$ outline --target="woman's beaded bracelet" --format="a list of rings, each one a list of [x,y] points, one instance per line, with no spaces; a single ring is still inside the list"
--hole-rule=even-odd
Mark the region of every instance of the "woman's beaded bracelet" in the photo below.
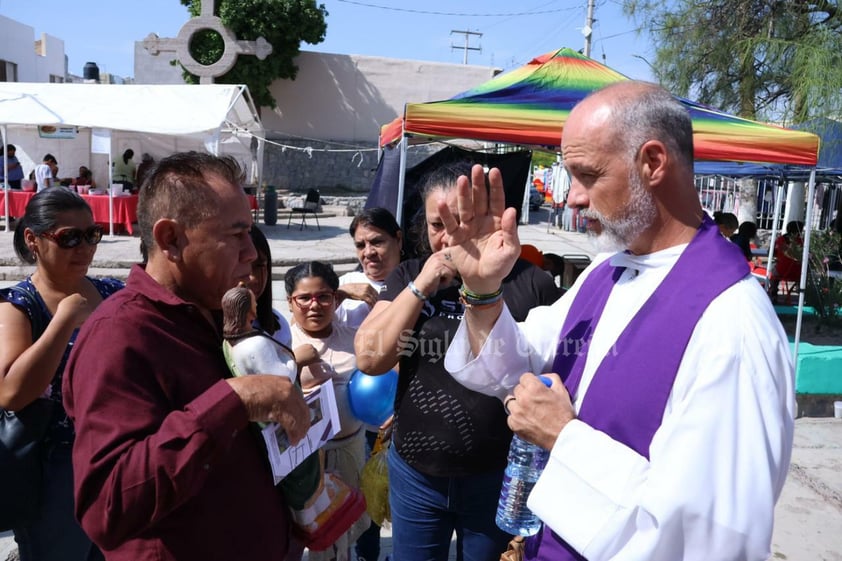
[[[488,308],[495,306],[502,301],[502,296],[492,300],[486,301],[481,304],[473,304],[467,301],[464,297],[460,295],[460,301],[465,309],[471,309],[478,310]]]
[[[415,285],[414,281],[410,281],[407,286],[414,295],[418,299],[423,302],[428,300],[428,297]]]
[[[495,292],[487,294],[479,294],[471,291],[463,284],[460,289],[459,292],[463,304],[474,307],[490,305],[495,303],[502,299],[503,290],[502,286]]]

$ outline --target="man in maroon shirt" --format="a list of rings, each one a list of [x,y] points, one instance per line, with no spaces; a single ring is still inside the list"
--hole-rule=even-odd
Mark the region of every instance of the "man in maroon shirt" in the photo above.
[[[248,233],[253,223],[248,200],[240,184],[242,172],[235,160],[192,152],[174,155],[160,161],[141,191],[138,212],[142,242],[148,250],[148,265],[133,267],[125,289],[101,305],[82,328],[64,378],[64,403],[78,433],[73,451],[76,514],[87,534],[101,547],[109,561],[241,559],[250,561],[283,560],[289,545],[290,523],[282,496],[274,486],[267,459],[249,421],[280,421],[294,443],[305,435],[309,418],[302,396],[286,377],[265,375],[230,378],[223,354],[219,310],[223,292],[249,277],[256,252]]]

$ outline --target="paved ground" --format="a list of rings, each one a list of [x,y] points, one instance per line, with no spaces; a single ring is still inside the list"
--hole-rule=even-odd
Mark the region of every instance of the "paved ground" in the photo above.
[[[776,510],[776,523],[773,539],[772,558],[793,561],[842,561],[842,419],[825,419],[803,418],[796,421],[795,443],[789,476]],[[321,231],[309,226],[306,230],[290,229],[280,220],[277,226],[262,226],[270,241],[276,273],[273,288],[278,309],[287,310],[281,279],[284,270],[293,264],[315,259],[332,262],[339,273],[354,269],[355,260],[350,237],[347,230],[351,218],[342,216],[320,218]],[[585,235],[547,227],[545,210],[532,215],[532,224],[520,226],[521,242],[535,245],[546,253],[593,255],[594,251]],[[124,277],[130,265],[139,261],[138,238],[125,236],[105,237],[98,249],[91,274]],[[25,277],[29,269],[18,266],[12,248],[12,234],[0,230],[0,285],[4,286]],[[9,533],[0,533],[0,561],[15,548]],[[383,556],[391,552],[391,542],[388,532],[383,532]]]
[[[294,225],[288,230],[285,217],[279,215],[278,224],[274,226],[259,225],[268,238],[272,253],[274,277],[273,292],[278,310],[286,311],[286,304],[282,281],[285,270],[295,264],[312,260],[319,260],[332,263],[339,274],[353,270],[357,263],[348,229],[352,218],[340,215],[342,209],[326,207],[326,215],[320,218],[320,230],[310,225],[313,219],[308,219],[307,229],[299,229]],[[531,212],[532,223],[520,227],[521,242],[535,245],[546,253],[594,255],[594,251],[586,235],[546,227],[547,211]],[[90,272],[93,276],[113,276],[124,279],[131,265],[140,261],[139,237],[129,235],[105,236],[99,245]],[[14,223],[8,233],[0,229],[0,286],[8,285],[25,277],[33,268],[21,266],[14,252],[12,243]]]

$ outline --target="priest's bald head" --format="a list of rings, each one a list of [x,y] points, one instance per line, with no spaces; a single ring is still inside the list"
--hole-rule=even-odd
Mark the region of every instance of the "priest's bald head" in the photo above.
[[[693,154],[692,121],[685,107],[667,91],[654,84],[628,81],[614,84],[592,93],[574,108],[565,124],[562,140],[563,163],[572,176],[567,204],[582,209],[581,215],[588,219],[588,230],[596,236],[602,250],[628,249],[637,254],[645,254],[689,242],[701,222],[703,213],[693,182]]]

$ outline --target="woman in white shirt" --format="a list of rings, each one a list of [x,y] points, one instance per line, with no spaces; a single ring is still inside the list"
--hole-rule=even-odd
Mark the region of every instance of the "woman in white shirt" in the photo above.
[[[360,264],[359,270],[347,273],[339,278],[340,294],[346,296],[336,310],[336,321],[354,328],[358,328],[375,303],[387,277],[400,264],[403,239],[403,234],[395,218],[389,210],[379,207],[373,207],[363,211],[354,218],[349,228]]]

